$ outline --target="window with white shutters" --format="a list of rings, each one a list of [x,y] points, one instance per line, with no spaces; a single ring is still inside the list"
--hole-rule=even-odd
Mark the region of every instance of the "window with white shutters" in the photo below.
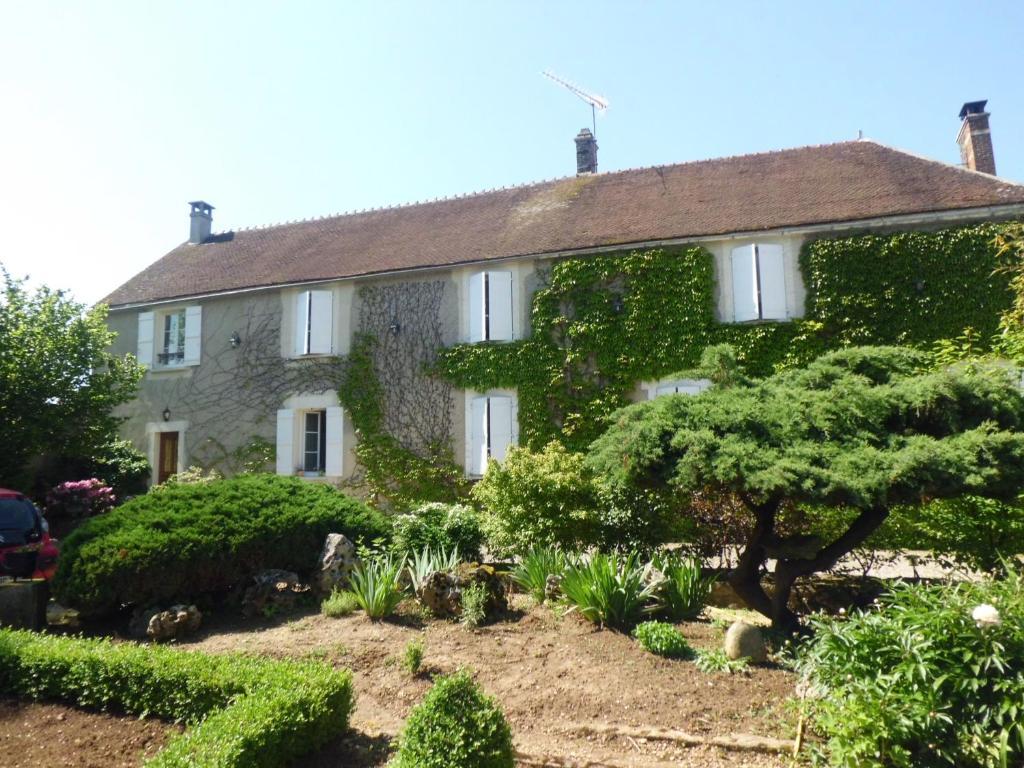
[[[185,308],[175,309],[158,313],[144,312],[139,315],[137,347],[137,357],[141,363],[151,367],[155,363],[162,367],[167,366],[198,365],[200,361],[202,326],[202,308],[198,306],[190,306]]]
[[[777,244],[752,244],[735,248],[731,251],[732,283],[735,322],[742,322],[764,320],[786,320],[789,316],[786,298],[783,247]]]
[[[469,282],[469,333],[471,342],[490,341],[510,341],[514,339],[512,276],[512,271],[487,271],[471,275]]]
[[[667,380],[659,382],[652,386],[648,387],[648,398],[653,399],[660,396],[674,394],[697,395],[711,387],[711,381],[707,379],[681,379],[679,380]]]
[[[294,347],[296,356],[322,354],[333,354],[333,296],[330,290],[307,290],[298,294],[296,302],[295,323],[295,342]]]
[[[466,472],[472,476],[483,476],[490,460],[503,461],[510,447],[517,443],[517,410],[515,398],[508,396],[495,395],[475,397],[469,400],[467,417],[468,423]]]
[[[280,475],[291,475],[297,473],[320,476],[339,477],[343,475],[343,408],[335,406],[323,408],[287,408],[277,411],[276,458],[276,472]]]

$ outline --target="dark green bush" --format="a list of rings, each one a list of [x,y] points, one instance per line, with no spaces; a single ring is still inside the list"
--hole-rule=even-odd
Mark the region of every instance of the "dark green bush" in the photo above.
[[[399,741],[399,748],[394,764],[395,768],[512,768],[514,761],[511,733],[505,717],[492,698],[483,694],[467,672],[463,671],[447,677],[441,677],[410,715]]]
[[[92,709],[116,709],[138,716],[154,716],[186,723],[190,728],[146,764],[160,768],[236,768],[284,766],[346,730],[353,703],[351,673],[324,664],[185,652],[162,647],[0,630],[0,691],[33,699],[53,699]]]
[[[638,624],[634,630],[633,635],[641,646],[646,650],[657,655],[669,658],[690,658],[693,654],[693,650],[682,635],[675,627],[668,623],[656,621],[649,621]]]
[[[435,502],[422,505],[409,512],[395,516],[392,546],[398,552],[408,554],[417,553],[428,547],[434,551],[457,551],[464,560],[471,561],[478,560],[484,537],[478,513],[468,505]]]
[[[304,482],[298,478],[267,475],[243,475],[234,478],[194,484],[169,484],[128,502],[104,516],[90,519],[63,541],[60,563],[52,588],[60,601],[87,614],[104,614],[124,604],[166,603],[233,586],[262,569],[279,568],[301,572],[312,569],[327,533],[339,531],[355,541],[388,535],[388,519],[329,486]]]
[[[864,766],[930,768],[937,765],[964,768],[992,768],[1021,765],[1024,758],[1024,580],[1019,573],[1010,573],[1005,580],[932,587],[903,586],[882,599],[877,609],[851,615],[848,619],[815,618],[816,637],[803,651],[797,666],[802,674],[815,730],[826,738],[824,756],[831,765],[852,768]]]

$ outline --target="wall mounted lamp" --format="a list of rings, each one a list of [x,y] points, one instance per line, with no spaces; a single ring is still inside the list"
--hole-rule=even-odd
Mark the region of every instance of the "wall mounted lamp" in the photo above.
[[[398,335],[401,330],[401,326],[397,319],[395,319],[390,323],[389,327],[389,331],[394,335]]]
[[[170,421],[171,413],[169,407],[165,407],[162,413],[163,420],[166,422]]]
[[[232,333],[229,340],[232,348],[236,349],[240,346],[241,342],[241,338],[237,331]]]

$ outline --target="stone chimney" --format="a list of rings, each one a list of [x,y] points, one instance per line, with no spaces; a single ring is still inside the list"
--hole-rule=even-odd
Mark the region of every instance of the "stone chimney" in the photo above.
[[[188,203],[191,207],[190,222],[190,232],[189,243],[194,244],[200,244],[207,240],[211,235],[212,223],[212,211],[214,207],[208,203],[203,201],[195,201]]]
[[[577,175],[588,173],[595,173],[597,170],[597,151],[598,147],[596,139],[589,129],[583,128],[575,138],[577,162]]]
[[[989,126],[989,113],[985,110],[986,100],[964,103],[959,115],[963,121],[958,136],[957,141],[960,146],[962,163],[968,169],[995,175],[995,162]]]

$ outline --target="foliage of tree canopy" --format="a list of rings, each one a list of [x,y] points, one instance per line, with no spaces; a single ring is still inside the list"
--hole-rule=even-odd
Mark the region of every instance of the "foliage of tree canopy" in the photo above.
[[[132,397],[143,371],[131,355],[118,359],[107,351],[115,336],[106,326],[106,306],[100,305],[88,309],[61,292],[42,287],[32,293],[0,267],[3,283],[0,295],[0,446],[0,486],[24,487],[28,481],[26,466],[31,458],[45,454],[88,458],[102,454],[115,437],[118,421],[111,411]]]
[[[674,395],[625,408],[617,414],[612,427],[592,445],[587,463],[610,483],[687,495],[708,490],[736,495],[748,508],[755,519],[730,582],[750,607],[772,618],[775,627],[793,629],[798,621],[786,605],[795,579],[829,568],[882,524],[894,507],[967,494],[1004,499],[1016,498],[1024,481],[1024,398],[1006,368],[976,365],[930,370],[927,354],[897,347],[860,347],[824,355],[805,368],[776,374],[760,381],[724,383],[699,396]],[[857,512],[849,526],[830,542],[798,530],[781,530],[777,524],[784,506],[800,503],[848,508]],[[768,559],[777,560],[771,597],[760,585],[760,570]]]

